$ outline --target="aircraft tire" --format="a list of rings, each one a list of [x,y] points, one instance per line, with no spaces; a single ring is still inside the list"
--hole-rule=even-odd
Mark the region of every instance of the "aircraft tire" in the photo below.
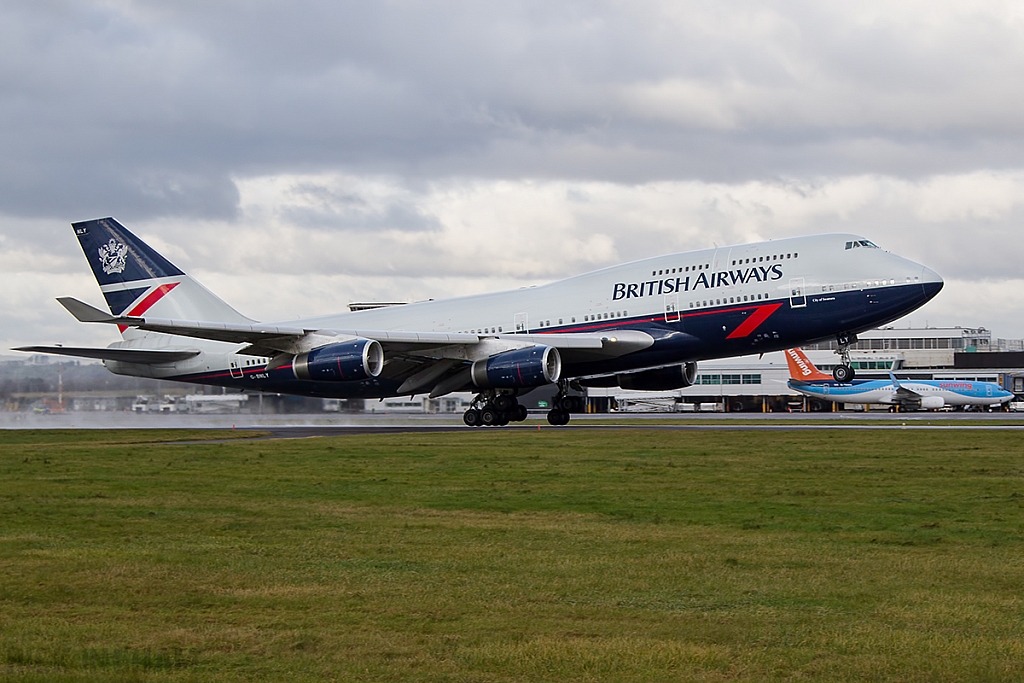
[[[526,420],[528,416],[528,412],[527,408],[523,405],[519,404],[514,407],[513,412],[512,420],[517,422],[521,422]]]
[[[547,418],[549,423],[554,426],[562,426],[568,424],[570,417],[569,413],[558,409],[554,409],[548,412]]]
[[[481,425],[481,418],[480,411],[475,409],[470,409],[465,412],[463,418],[466,425],[470,427],[476,427]]]
[[[498,424],[500,420],[500,414],[494,407],[487,405],[480,412],[482,423],[487,426],[493,426]]]
[[[842,364],[836,366],[833,370],[833,377],[837,382],[846,383],[852,381],[855,376],[855,370],[849,365]]]

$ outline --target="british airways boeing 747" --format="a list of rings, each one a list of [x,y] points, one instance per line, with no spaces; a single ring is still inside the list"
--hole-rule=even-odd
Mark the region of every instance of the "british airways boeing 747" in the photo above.
[[[569,392],[570,382],[583,386],[617,386],[638,390],[663,390],[690,386],[701,360],[780,350],[820,340],[837,339],[842,360],[833,373],[838,382],[853,379],[848,350],[858,333],[900,318],[934,297],[944,285],[938,273],[853,235],[825,235],[794,238],[666,255],[620,265],[532,288],[370,309],[281,323],[259,323],[240,314],[110,217],[72,224],[111,313],[69,297],[57,300],[80,321],[117,325],[123,339],[105,348],[34,346],[18,350],[101,359],[113,373],[306,396],[375,398],[425,393],[434,397],[457,391],[478,392],[464,418],[467,425],[499,425],[526,419],[516,395],[550,383],[559,388],[548,421],[565,425],[580,403]]]

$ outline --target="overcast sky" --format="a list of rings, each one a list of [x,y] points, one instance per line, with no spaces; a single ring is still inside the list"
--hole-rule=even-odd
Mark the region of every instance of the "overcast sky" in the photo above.
[[[270,320],[336,312],[352,300],[435,298],[539,283],[628,260],[706,246],[834,231],[854,232],[939,271],[948,283],[938,298],[910,317],[911,324],[987,326],[999,337],[1024,338],[1024,4],[1017,2],[684,2],[382,2],[297,1],[177,2],[7,0],[0,5],[0,346],[56,342],[105,345],[117,337],[110,328],[77,324],[53,299],[63,294],[103,303],[69,223],[112,214],[251,318]]]

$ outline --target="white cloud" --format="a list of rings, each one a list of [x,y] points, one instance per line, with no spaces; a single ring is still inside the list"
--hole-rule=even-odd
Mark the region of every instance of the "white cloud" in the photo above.
[[[287,319],[335,312],[354,300],[422,300],[520,287],[653,255],[703,247],[831,231],[848,231],[865,235],[886,248],[937,269],[948,281],[942,295],[912,317],[917,324],[985,326],[1006,337],[1024,337],[1024,291],[1020,278],[1024,249],[1020,220],[1024,215],[1024,172],[989,172],[928,177],[914,182],[880,175],[732,184],[687,181],[627,185],[601,182],[473,180],[411,185],[396,177],[335,174],[284,175],[239,179],[240,221],[186,221],[166,219],[129,223],[131,228],[241,311],[263,319]],[[43,250],[26,237],[5,236],[4,264],[18,263],[18,271],[6,274],[0,302],[9,345],[67,334],[66,341],[98,338],[97,330],[77,324],[52,302],[52,297],[69,294],[100,301],[69,227],[34,222],[26,225],[54,246]],[[409,229],[410,215],[426,228]]]

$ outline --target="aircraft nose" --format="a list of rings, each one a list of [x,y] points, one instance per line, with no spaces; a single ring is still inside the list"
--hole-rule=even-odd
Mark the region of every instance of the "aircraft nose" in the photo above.
[[[922,267],[921,282],[928,284],[937,284],[941,287],[944,283],[942,277],[935,271],[925,266]]]
[[[943,287],[944,282],[941,276],[935,271],[923,265],[920,278],[927,301],[938,294]]]

